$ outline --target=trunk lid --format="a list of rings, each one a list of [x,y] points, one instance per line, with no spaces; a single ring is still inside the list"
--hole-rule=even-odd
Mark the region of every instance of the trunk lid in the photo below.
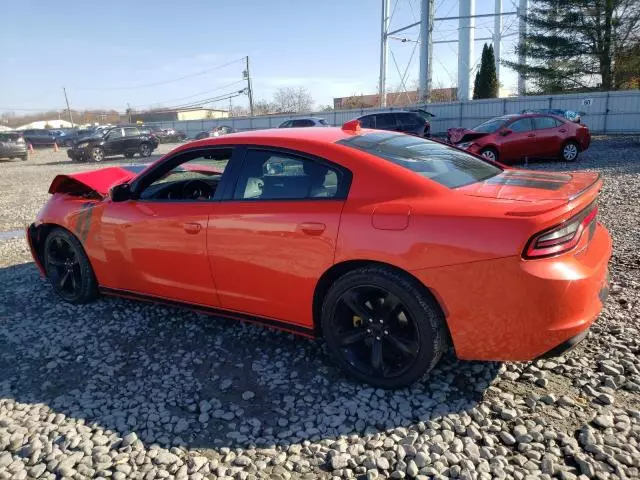
[[[599,173],[587,172],[569,172],[563,173],[508,169],[500,174],[486,180],[461,187],[456,190],[470,196],[524,202],[556,201],[569,202],[581,195],[595,185],[601,183]]]

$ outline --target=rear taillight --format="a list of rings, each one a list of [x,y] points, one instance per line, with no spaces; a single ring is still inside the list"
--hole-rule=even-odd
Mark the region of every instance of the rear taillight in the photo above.
[[[589,226],[592,222],[596,222],[598,207],[595,203],[575,216],[559,225],[534,235],[529,241],[523,255],[526,259],[554,256],[568,251],[574,248],[579,242],[583,233]]]

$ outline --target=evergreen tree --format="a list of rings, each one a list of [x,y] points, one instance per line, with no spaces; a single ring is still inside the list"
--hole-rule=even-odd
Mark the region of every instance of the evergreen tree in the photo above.
[[[497,78],[497,74],[495,64],[495,56],[493,46],[484,43],[481,59],[481,64],[475,78],[474,85],[473,99],[494,98],[498,97],[498,91],[499,87]]]
[[[529,0],[529,9],[525,18],[528,30],[525,43],[521,48],[526,57],[526,63],[503,62],[532,81],[536,93],[551,93],[569,90],[598,88],[608,90],[620,88],[616,83],[615,60],[621,50],[640,41],[640,2],[636,0]]]

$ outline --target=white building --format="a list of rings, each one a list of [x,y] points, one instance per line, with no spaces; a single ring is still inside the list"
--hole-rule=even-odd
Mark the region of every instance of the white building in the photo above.
[[[47,120],[35,121],[25,125],[16,128],[16,130],[37,129],[52,128],[50,129],[72,128],[73,124],[67,121],[55,119],[56,120]]]

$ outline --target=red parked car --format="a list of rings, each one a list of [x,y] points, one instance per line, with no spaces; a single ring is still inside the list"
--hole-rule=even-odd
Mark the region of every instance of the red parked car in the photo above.
[[[536,114],[516,114],[497,117],[480,124],[472,129],[458,128],[448,128],[448,140],[459,148],[475,154],[479,154],[493,161],[510,162],[528,158],[558,158],[563,161],[572,162],[576,160],[580,152],[586,150],[590,144],[591,136],[587,127],[564,118],[552,115]]]
[[[528,360],[561,353],[585,337],[607,295],[607,267],[611,252],[611,237],[597,219],[597,198],[603,182],[595,172],[552,173],[510,169],[438,142],[395,132],[361,129],[356,119],[339,128],[287,128],[237,133],[183,144],[150,166],[126,165],[56,176],[49,189],[51,196],[27,232],[35,262],[62,299],[75,304],[93,301],[101,293],[182,306],[219,316],[262,323],[306,336],[326,338],[329,353],[355,378],[383,388],[407,386],[435,366],[446,347],[452,344],[458,358],[480,360]]]

